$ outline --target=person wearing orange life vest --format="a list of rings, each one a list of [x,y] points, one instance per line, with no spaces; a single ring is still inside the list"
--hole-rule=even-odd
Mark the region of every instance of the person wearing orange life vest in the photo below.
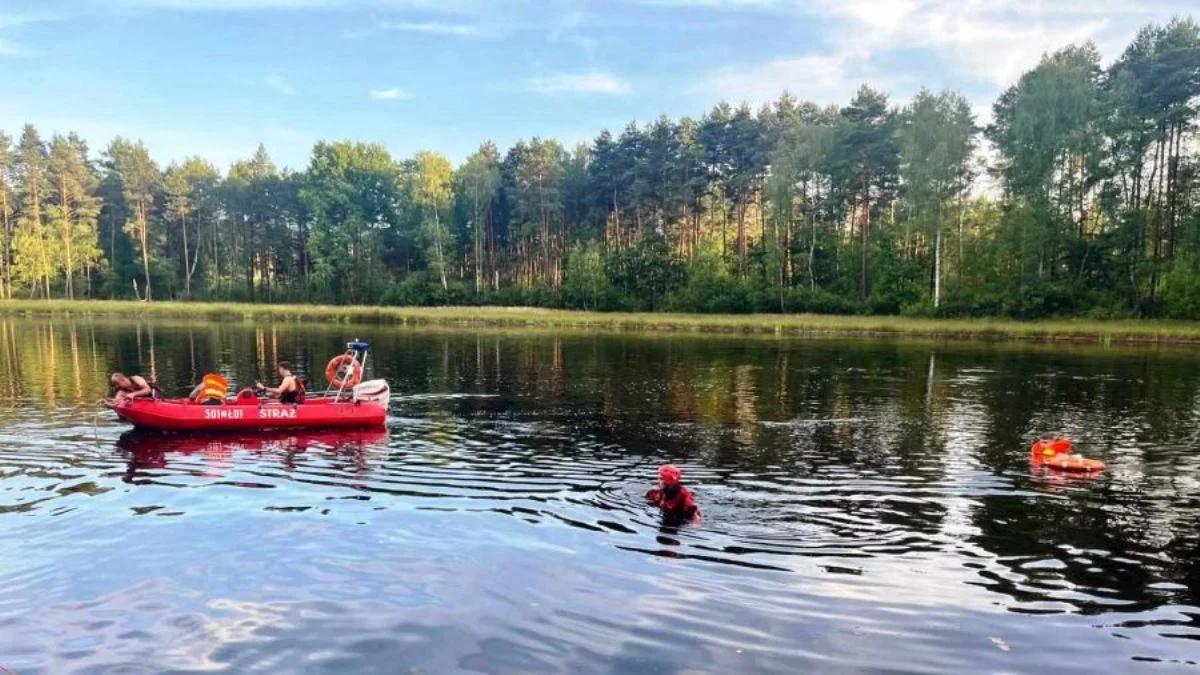
[[[281,379],[279,387],[266,387],[260,382],[256,382],[256,388],[264,392],[270,397],[279,399],[281,403],[299,404],[304,402],[305,396],[305,389],[302,381],[292,373],[291,365],[287,361],[282,361],[277,364],[277,371]]]
[[[659,468],[659,482],[658,487],[647,492],[646,496],[647,500],[662,509],[663,514],[671,517],[689,519],[699,515],[699,510],[691,491],[681,484],[682,474],[680,469],[673,465],[667,464]]]

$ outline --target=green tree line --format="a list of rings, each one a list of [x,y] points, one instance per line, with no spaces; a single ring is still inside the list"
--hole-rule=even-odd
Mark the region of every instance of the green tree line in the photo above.
[[[29,124],[14,138],[0,133],[0,297],[187,298],[387,304],[520,304],[583,308],[725,312],[829,312],[1033,316],[1059,315],[1200,317],[1200,31],[1190,18],[1141,29],[1129,47],[1107,68],[1090,42],[1048,54],[995,101],[991,123],[982,128],[962,94],[922,90],[905,105],[895,105],[881,92],[864,85],[847,105],[820,105],[785,94],[760,110],[720,103],[699,119],[664,117],[570,148],[545,137],[523,140],[504,151],[486,142],[458,167],[433,151],[398,160],[378,144],[318,141],[304,171],[280,169],[263,148],[223,173],[200,156],[160,167],[140,141],[117,137],[97,158],[75,133],[44,138]]]

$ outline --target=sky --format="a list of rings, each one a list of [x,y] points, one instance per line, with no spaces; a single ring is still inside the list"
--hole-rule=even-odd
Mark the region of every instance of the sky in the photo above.
[[[459,162],[487,139],[504,148],[531,136],[556,137],[569,147],[634,121],[644,123],[661,115],[698,117],[720,100],[761,105],[787,90],[799,98],[844,105],[863,82],[884,90],[900,105],[922,87],[958,89],[985,121],[993,100],[1046,52],[1092,39],[1107,63],[1116,58],[1141,25],[1191,13],[1200,18],[1194,0],[427,0],[0,0],[0,129],[14,136],[27,121],[44,133],[79,131],[97,152],[117,135],[142,139],[162,165],[197,153],[221,167],[251,155],[261,141],[278,164],[302,170],[316,140],[349,139],[381,143],[397,158],[432,149]]]

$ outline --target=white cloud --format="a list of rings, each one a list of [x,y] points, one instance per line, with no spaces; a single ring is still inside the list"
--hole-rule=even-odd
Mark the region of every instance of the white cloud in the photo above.
[[[511,0],[507,2],[480,2],[476,0],[444,0],[435,7],[422,7],[423,0],[391,0],[390,9],[402,8],[416,10],[417,18],[392,16],[343,33],[343,37],[350,39],[364,39],[386,32],[396,32],[462,38],[507,39],[519,34],[527,34],[533,38],[589,49],[596,45],[595,39],[582,33],[588,26],[583,12],[567,11],[568,3],[536,0]]]
[[[282,95],[291,96],[297,93],[295,87],[285,79],[276,75],[272,75],[264,78],[264,84],[271,89]]]
[[[777,99],[785,89],[800,98],[824,103],[841,102],[850,98],[862,82],[861,65],[842,54],[826,56],[805,56],[777,59],[749,68],[726,67],[713,71],[695,87],[695,92],[711,98],[715,96],[739,103],[743,101],[758,104]]]
[[[370,97],[375,100],[382,101],[408,100],[411,96],[405,91],[398,87],[388,87],[390,88],[375,89],[370,91]]]
[[[526,81],[524,88],[528,91],[545,94],[574,93],[589,94],[619,95],[628,93],[633,89],[628,82],[608,73],[593,71],[593,72],[574,74],[558,74],[533,78]]]
[[[479,35],[481,31],[479,26],[471,24],[447,23],[443,22],[382,22],[379,27],[383,30],[418,33],[438,35],[463,36]]]
[[[1101,37],[1109,25],[1113,4],[1100,0],[1089,4],[1087,9],[1080,3],[1064,2],[1043,4],[1020,0],[967,0],[961,3],[949,0],[826,0],[819,11],[839,24],[837,47],[847,53],[866,59],[899,49],[921,49],[934,54],[967,78],[998,87],[1010,85],[1026,70],[1035,65],[1043,53],[1071,44]]]
[[[789,16],[790,20],[815,19],[828,26],[825,43],[813,46],[811,53],[778,58],[763,63],[714,70],[701,79],[695,90],[708,96],[762,102],[773,99],[786,88],[798,97],[827,102],[844,102],[863,81],[888,90],[900,89],[906,94],[920,84],[936,88],[961,84],[992,96],[1013,83],[1045,53],[1092,39],[1107,59],[1115,58],[1143,23],[1168,21],[1173,15],[1188,13],[1182,0],[1143,2],[1136,0],[882,0],[745,0],[723,4],[708,0],[640,0],[645,3],[741,10],[767,11]],[[919,73],[905,67],[913,51],[928,55],[945,70]]]

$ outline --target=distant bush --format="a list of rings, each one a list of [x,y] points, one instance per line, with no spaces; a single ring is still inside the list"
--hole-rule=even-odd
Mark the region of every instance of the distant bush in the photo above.
[[[385,291],[381,298],[381,304],[386,305],[411,306],[426,306],[434,304],[435,293],[434,288],[436,283],[429,274],[423,272],[407,274],[400,281],[392,283]]]
[[[1190,257],[1177,260],[1163,278],[1161,293],[1161,301],[1163,313],[1171,318],[1184,319],[1200,319],[1200,260]]]
[[[789,313],[840,314],[865,314],[865,308],[859,300],[821,289],[814,290],[804,289],[790,289],[786,297],[785,307]]]
[[[701,254],[684,271],[685,282],[671,294],[666,303],[667,307],[675,311],[707,313],[745,313],[750,311],[750,303],[746,287],[732,274],[727,265],[720,257],[714,254]]]
[[[566,275],[562,292],[563,302],[567,308],[588,310],[609,309],[614,304],[610,294],[610,285],[605,270],[605,263],[603,251],[597,243],[578,244],[569,251],[566,266]]]
[[[478,304],[504,306],[520,306],[558,308],[563,306],[561,295],[557,290],[544,286],[513,286],[503,286],[499,291],[489,291],[481,296]]]
[[[669,297],[685,282],[687,274],[682,262],[672,254],[665,240],[660,235],[651,235],[644,238],[632,247],[608,253],[604,262],[605,275],[618,303],[618,309],[645,311],[654,310],[666,305]]]

